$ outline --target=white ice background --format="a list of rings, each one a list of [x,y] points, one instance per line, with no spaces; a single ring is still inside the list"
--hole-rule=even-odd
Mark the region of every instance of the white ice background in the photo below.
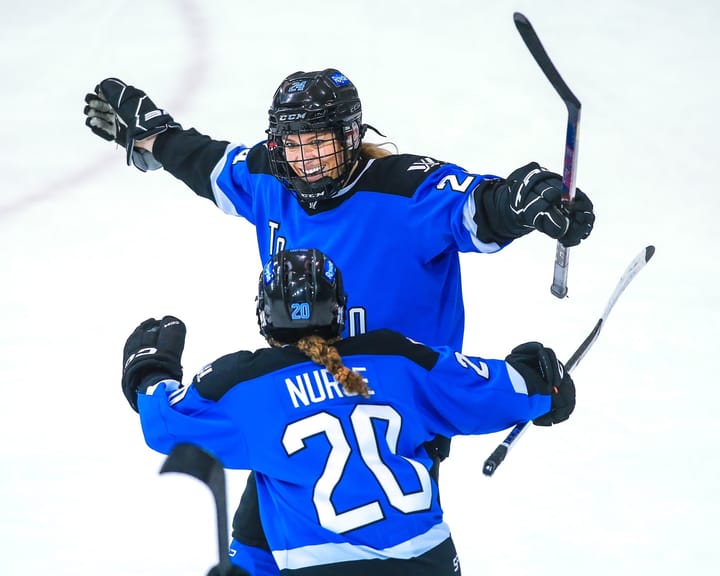
[[[366,118],[402,150],[453,161],[473,171],[503,175],[532,160],[561,172],[567,112],[518,36],[511,17],[516,9],[528,15],[565,80],[583,103],[577,183],[595,202],[598,223],[590,239],[570,252],[569,297],[561,301],[549,294],[555,243],[538,233],[520,240],[499,255],[462,257],[467,311],[466,352],[501,358],[515,343],[539,339],[567,358],[592,328],[625,266],[645,245],[656,245],[656,255],[619,300],[594,348],[574,372],[579,402],[571,420],[555,429],[530,429],[492,479],[481,476],[482,461],[506,434],[457,439],[440,475],[442,500],[467,576],[654,575],[711,574],[717,567],[719,401],[717,249],[718,195],[718,77],[720,4],[713,0],[516,0],[383,0],[247,1],[213,0],[4,2],[0,22],[0,468],[0,575],[204,576],[217,557],[211,493],[191,477],[157,474],[164,457],[145,447],[137,420],[120,393],[121,347],[135,324],[150,316],[176,314],[189,325],[184,365],[188,376],[222,353],[263,346],[255,324],[253,297],[259,265],[252,226],[225,215],[165,173],[144,174],[124,165],[124,152],[92,135],[83,124],[83,96],[103,78],[114,75],[140,87],[184,125],[223,139],[254,143],[263,137],[270,98],[281,78],[297,70],[340,67],[359,88]],[[228,473],[230,514],[244,487],[245,472]],[[402,258],[403,238],[388,238],[388,251]]]

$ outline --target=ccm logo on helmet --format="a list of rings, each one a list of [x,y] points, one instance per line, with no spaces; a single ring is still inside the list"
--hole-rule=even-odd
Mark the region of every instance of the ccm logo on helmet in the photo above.
[[[304,119],[305,118],[307,113],[303,112],[304,113],[283,114],[278,116],[278,120],[281,121],[288,121]]]

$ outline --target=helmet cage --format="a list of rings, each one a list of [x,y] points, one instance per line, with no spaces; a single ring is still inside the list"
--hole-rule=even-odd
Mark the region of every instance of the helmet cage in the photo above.
[[[314,334],[330,339],[340,336],[344,328],[346,296],[343,290],[341,273],[331,260],[315,249],[281,251],[267,262],[260,276],[256,311],[260,332],[265,338],[284,343],[293,343],[305,336]]]
[[[361,103],[354,86],[339,70],[327,69],[321,72],[296,73],[288,77],[276,91],[269,114],[268,145],[271,172],[293,193],[302,204],[333,198],[347,183],[352,167],[357,160],[365,128],[362,124]],[[315,172],[310,179],[304,174],[307,158],[314,169],[320,169],[319,176]],[[303,134],[316,134],[316,141],[299,145]],[[298,146],[290,162],[287,152],[288,144]],[[332,141],[332,146],[327,144],[328,139]]]

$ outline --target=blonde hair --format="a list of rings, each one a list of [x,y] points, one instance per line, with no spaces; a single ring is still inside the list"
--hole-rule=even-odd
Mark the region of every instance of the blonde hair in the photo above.
[[[295,345],[313,361],[318,364],[323,365],[327,370],[342,386],[344,391],[350,394],[358,394],[366,398],[369,396],[369,390],[367,384],[360,374],[351,370],[345,366],[336,348],[330,345],[340,339],[327,340],[317,335],[311,335],[301,338]]]
[[[375,159],[390,156],[394,153],[382,147],[387,144],[390,144],[394,146],[394,144],[386,142],[379,144],[363,142],[360,148],[360,157],[367,159]],[[396,154],[397,152],[397,146],[396,148]]]

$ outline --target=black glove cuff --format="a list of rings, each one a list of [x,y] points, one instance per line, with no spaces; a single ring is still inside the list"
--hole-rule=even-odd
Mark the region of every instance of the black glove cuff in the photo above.
[[[528,397],[537,394],[550,396],[553,392],[551,385],[541,376],[537,368],[530,367],[528,364],[512,357],[508,357],[505,361],[509,364],[521,375],[525,382],[527,389]],[[536,365],[538,360],[532,359]]]
[[[123,392],[131,407],[137,412],[137,390],[145,392],[148,387],[164,379],[182,380],[183,373],[181,364],[172,356],[159,353],[149,358],[134,361],[126,370],[122,379],[122,386]]]
[[[483,181],[474,191],[475,210],[474,221],[477,227],[477,238],[484,243],[496,243],[500,245],[504,245],[515,239],[532,232],[532,228],[518,226],[509,213],[508,195],[509,189],[504,179]]]

